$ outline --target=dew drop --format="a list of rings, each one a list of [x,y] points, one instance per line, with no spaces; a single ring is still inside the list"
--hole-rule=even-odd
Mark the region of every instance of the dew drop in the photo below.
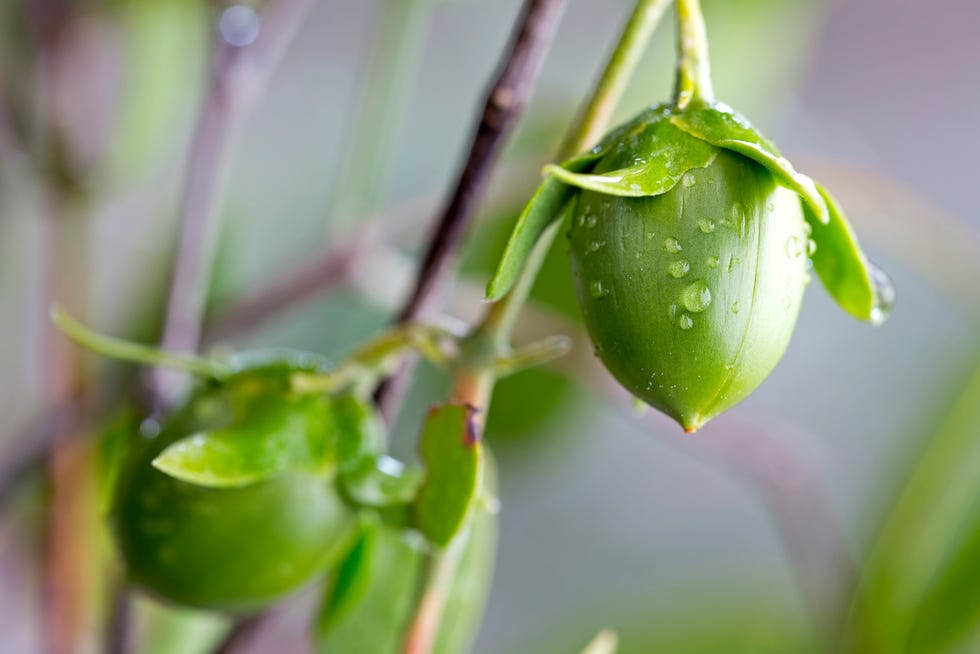
[[[160,423],[156,419],[150,418],[146,418],[139,424],[139,432],[140,436],[146,439],[153,439],[160,433],[161,427]]]
[[[720,262],[718,256],[709,256],[706,261],[706,265],[710,268],[717,268]]]
[[[593,280],[590,285],[590,295],[594,298],[600,298],[608,295],[609,291],[603,284],[600,280]]]
[[[689,285],[683,292],[682,297],[682,302],[687,310],[694,313],[704,311],[710,304],[712,299],[711,292],[704,280],[698,280]]]
[[[603,241],[594,240],[589,243],[588,248],[588,252],[596,252],[602,248],[605,244]]]
[[[697,182],[696,178],[693,174],[689,172],[684,175],[682,179],[683,186],[689,188],[695,186]]]
[[[775,210],[775,206],[774,202],[771,201],[767,203],[766,208],[769,212],[773,212]]]
[[[585,226],[590,229],[595,227],[597,224],[597,218],[593,215],[587,214],[585,218]]]
[[[729,272],[732,272],[737,265],[741,263],[741,259],[735,256],[731,256],[729,260],[727,268]]]
[[[637,192],[641,191],[641,186],[637,183],[630,183],[629,187],[631,191]]]
[[[687,314],[682,314],[678,322],[679,327],[683,330],[689,330],[694,326],[694,322],[691,316]]]
[[[812,239],[807,239],[807,245],[806,247],[807,255],[811,257],[815,254],[817,247],[816,242]]]
[[[218,32],[221,39],[228,45],[232,47],[243,47],[252,44],[259,34],[261,23],[260,17],[254,9],[245,5],[233,5],[224,11],[221,15],[218,22]]]
[[[734,314],[738,314],[740,309],[738,300],[732,303],[731,308],[731,312]]]
[[[688,261],[681,259],[670,263],[667,267],[668,273],[673,277],[678,279],[684,277],[690,270],[690,265]]]
[[[889,276],[876,264],[869,261],[868,266],[869,273],[875,292],[874,306],[871,312],[870,320],[873,325],[878,326],[884,323],[889,317],[897,296],[895,287]]]
[[[702,219],[699,223],[698,227],[701,232],[705,234],[709,234],[715,231],[716,225],[714,221],[709,219]]]
[[[787,239],[785,248],[788,256],[794,259],[799,257],[804,253],[805,249],[804,243],[796,236],[791,236]]]
[[[680,252],[682,249],[680,242],[675,238],[667,238],[664,242],[663,247],[665,252],[673,254]]]

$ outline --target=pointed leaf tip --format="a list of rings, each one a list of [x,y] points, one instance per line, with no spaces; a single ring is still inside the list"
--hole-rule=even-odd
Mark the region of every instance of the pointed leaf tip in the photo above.
[[[867,259],[851,226],[835,198],[823,186],[817,185],[818,190],[825,202],[830,220],[825,224],[820,223],[808,209],[805,214],[811,228],[815,249],[811,257],[814,269],[829,294],[843,309],[858,319],[877,325],[882,324],[887,318],[895,299],[895,289],[886,273]]]

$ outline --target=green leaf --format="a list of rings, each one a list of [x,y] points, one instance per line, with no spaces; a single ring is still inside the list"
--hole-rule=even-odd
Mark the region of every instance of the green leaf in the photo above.
[[[822,196],[812,179],[796,171],[788,160],[781,155],[775,145],[755,129],[747,119],[724,103],[700,104],[693,105],[683,112],[673,114],[669,119],[672,124],[690,134],[715,146],[736,152],[767,168],[780,184],[798,193],[819,222],[825,224],[829,221],[828,209]]]
[[[513,287],[534,247],[543,233],[562,215],[562,209],[574,195],[575,189],[552,177],[548,177],[539,187],[522,212],[512,232],[496,270],[486,288],[486,299],[490,301],[499,300]],[[577,172],[582,172],[589,169],[598,159],[598,155],[590,153],[566,162],[562,167]]]
[[[977,638],[980,630],[980,562],[977,558],[980,535],[980,477],[977,473],[980,463],[980,358],[973,355],[969,375],[951,381],[948,389],[936,389],[939,396],[947,399],[931,419],[924,421],[931,431],[921,450],[915,453],[914,464],[877,535],[863,572],[858,596],[853,605],[849,627],[847,651],[904,652],[934,652],[975,651],[962,645],[965,637]]]
[[[549,165],[544,170],[567,184],[586,190],[623,197],[649,197],[666,193],[674,187],[689,170],[709,166],[717,155],[719,149],[699,138],[694,138],[666,121],[660,120],[648,126],[633,139],[625,137],[642,161],[635,165],[598,174],[573,172],[562,166]]]
[[[499,504],[497,497],[497,475],[495,461],[488,449],[484,454],[482,491],[466,528],[459,562],[449,588],[434,649],[434,654],[454,654],[471,651],[472,642],[479,628],[492,582],[496,553]]]
[[[396,654],[400,652],[405,628],[410,618],[424,559],[417,538],[413,541],[410,532],[403,532],[382,525],[379,521],[367,519],[364,524],[361,538],[328,585],[315,628],[317,651],[327,654]]]
[[[275,396],[248,396],[235,400],[248,405],[229,425],[196,433],[181,439],[166,448],[152,463],[154,467],[177,479],[202,486],[220,488],[243,486],[275,477],[293,469],[320,469],[332,460],[333,448],[330,441],[336,434],[329,402],[321,397],[309,396],[293,401]]]
[[[475,408],[458,404],[446,404],[434,408],[428,413],[420,440],[420,453],[426,468],[426,476],[415,503],[415,515],[418,528],[432,543],[446,547],[462,528],[476,501],[480,486],[482,449],[472,422]]]
[[[811,256],[814,269],[827,291],[843,309],[858,319],[878,324],[884,321],[890,308],[890,301],[880,296],[872,266],[866,258],[850,225],[837,202],[827,190],[818,185],[818,189],[825,200],[830,221],[826,224],[821,224],[806,206],[805,216],[812,229],[811,237],[816,247]],[[886,293],[888,287],[882,283],[882,293]]]

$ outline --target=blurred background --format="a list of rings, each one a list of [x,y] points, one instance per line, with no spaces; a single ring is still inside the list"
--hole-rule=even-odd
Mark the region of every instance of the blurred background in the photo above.
[[[500,384],[487,429],[501,474],[501,539],[494,587],[475,652],[577,652],[600,627],[619,630],[623,652],[834,652],[841,633],[896,629],[912,634],[897,651],[980,651],[980,449],[980,288],[980,216],[977,209],[980,85],[980,4],[966,0],[705,0],[717,96],[751,117],[802,168],[837,194],[870,255],[892,274],[900,297],[890,322],[875,330],[839,312],[817,283],[810,288],[791,347],[773,376],[748,401],[691,437],[660,416],[635,414],[593,360],[578,323],[562,241],[554,250],[518,331],[518,341],[557,332],[575,335],[577,350],[552,368],[523,373]],[[131,368],[73,352],[82,370],[62,388],[51,388],[64,359],[48,345],[47,304],[55,298],[99,331],[150,342],[159,338],[184,186],[217,41],[248,44],[273,23],[258,20],[259,4],[229,15],[230,4],[192,0],[25,0],[0,6],[0,468],[4,493],[0,534],[0,651],[40,652],[44,507],[51,495],[39,467],[19,466],[50,432],[63,398],[82,394],[98,409],[83,430],[95,436],[139,382]],[[518,0],[425,1],[315,1],[267,69],[246,66],[219,108],[223,176],[216,183],[220,230],[202,240],[215,243],[204,340],[208,348],[288,347],[339,356],[388,323],[413,279],[414,262],[459,167],[490,81],[520,9]],[[447,312],[463,320],[478,316],[480,291],[511,226],[607,56],[632,2],[570,0],[530,104],[484,199]],[[150,652],[206,652],[225,624],[209,616],[165,611],[143,598],[140,610]],[[674,29],[667,17],[616,115],[622,119],[671,93]],[[398,423],[394,447],[407,456],[424,410],[449,388],[439,372],[422,367]],[[295,274],[297,267],[321,273],[301,296],[272,310],[244,311],[240,302]],[[107,552],[95,510],[66,538],[91,539]],[[264,652],[295,631],[298,620],[284,617],[255,649]],[[97,614],[83,619],[97,641],[107,607],[97,602]],[[326,273],[313,264],[338,251],[346,264]]]

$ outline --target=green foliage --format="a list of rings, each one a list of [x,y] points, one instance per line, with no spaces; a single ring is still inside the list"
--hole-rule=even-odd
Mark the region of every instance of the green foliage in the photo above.
[[[182,481],[215,488],[244,486],[295,471],[307,470],[314,473],[335,464],[336,443],[339,439],[330,401],[320,396],[307,395],[294,398],[270,393],[259,384],[232,396],[232,417],[229,423],[184,437],[170,445],[152,461],[154,467]]]
[[[468,651],[480,621],[491,583],[497,539],[496,474],[491,458],[486,456],[478,500],[448,551],[432,553],[416,531],[393,528],[372,516],[364,516],[358,542],[328,582],[315,629],[317,649],[325,654],[336,652],[348,654],[395,654],[402,651],[415,613],[428,594],[437,593],[443,605],[432,654],[461,654]],[[450,577],[432,582],[432,570],[443,557],[450,557],[454,564]]]
[[[488,300],[497,301],[513,287],[535,245],[545,231],[559,218],[562,208],[574,194],[567,186],[549,177],[541,185],[525,208],[518,220],[502,256],[496,272],[488,283],[486,294]],[[568,169],[574,171],[587,169],[596,159],[595,155],[585,155],[563,164]]]
[[[474,408],[457,404],[448,404],[432,408],[425,422],[418,446],[426,469],[426,475],[415,503],[416,524],[425,537],[440,546],[446,547],[463,527],[477,499],[481,486],[482,446],[478,439]]]
[[[365,520],[357,544],[338,569],[325,598],[316,626],[317,649],[322,652],[343,652],[351,654],[395,654],[400,651],[405,629],[410,619],[419,581],[423,571],[423,558],[420,540],[412,538],[410,533],[388,527],[375,520]]]
[[[980,521],[976,498],[980,495],[980,479],[976,474],[980,452],[980,368],[975,368],[963,382],[954,384],[933,434],[926,440],[876,540],[863,571],[861,583],[847,632],[847,652],[959,652],[967,640],[980,636],[980,567],[977,556]]]

